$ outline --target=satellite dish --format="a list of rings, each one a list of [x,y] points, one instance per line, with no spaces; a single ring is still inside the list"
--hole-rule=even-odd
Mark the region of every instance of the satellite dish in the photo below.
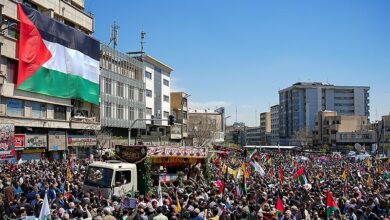
[[[360,150],[361,152],[363,148],[362,147],[359,143],[356,143],[354,146],[356,151],[360,152]]]

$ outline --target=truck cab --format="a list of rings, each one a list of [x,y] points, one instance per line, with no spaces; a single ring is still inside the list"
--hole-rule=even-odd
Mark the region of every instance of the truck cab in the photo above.
[[[102,194],[104,198],[108,198],[113,195],[118,196],[130,193],[132,191],[137,191],[137,169],[136,164],[129,163],[125,163],[117,160],[109,160],[104,162],[97,162],[91,163],[88,167],[85,178],[84,183],[84,192],[90,192],[92,191],[98,194]]]

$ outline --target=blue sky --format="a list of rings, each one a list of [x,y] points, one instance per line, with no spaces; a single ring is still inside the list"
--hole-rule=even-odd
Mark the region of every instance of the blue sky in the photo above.
[[[278,90],[289,86],[298,81],[320,81],[340,85],[359,85],[370,86],[370,104],[372,120],[390,111],[390,0],[365,1],[355,0],[299,0],[295,1],[263,0],[243,1],[220,0],[146,0],[138,1],[116,0],[109,4],[102,0],[86,0],[86,9],[95,15],[95,37],[104,42],[108,42],[110,25],[115,21],[120,25],[118,49],[122,51],[134,51],[140,48],[139,37],[142,30],[146,32],[145,52],[173,67],[172,86],[174,90],[183,90],[191,94],[190,101],[193,107],[214,107],[224,105],[231,116],[227,123],[235,122],[235,109],[238,108],[238,121],[243,121],[250,125],[256,125],[255,114],[269,110],[270,106],[278,103]]]

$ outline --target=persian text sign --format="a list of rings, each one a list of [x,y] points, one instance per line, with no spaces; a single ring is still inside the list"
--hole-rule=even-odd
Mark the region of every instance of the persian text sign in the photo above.
[[[12,124],[0,124],[0,151],[4,151],[11,150],[14,146],[13,142],[14,138],[14,125]]]
[[[31,134],[33,135],[28,134],[28,136],[26,133],[25,140],[26,144],[26,148],[43,148],[47,147],[47,135],[41,134]]]
[[[73,135],[69,135],[68,138],[68,146],[95,146],[97,145],[97,141],[96,137],[91,136]]]

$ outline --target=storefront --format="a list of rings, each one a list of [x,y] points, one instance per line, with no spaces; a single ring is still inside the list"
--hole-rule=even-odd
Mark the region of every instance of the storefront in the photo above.
[[[80,135],[68,135],[67,142],[68,150],[70,158],[75,156],[80,159],[84,159],[89,158],[93,155],[94,151],[93,151],[97,144],[97,140],[96,137],[92,136]]]
[[[64,131],[49,131],[48,138],[48,143],[49,159],[50,161],[55,160],[65,159],[66,157],[66,135]]]
[[[0,124],[0,162],[16,162],[15,152],[13,140],[14,140],[14,128],[15,128],[13,124]]]
[[[26,134],[25,137],[25,148],[22,152],[21,158],[25,161],[35,160],[39,160],[43,158],[45,158],[45,150],[47,146],[47,135],[45,134]]]

